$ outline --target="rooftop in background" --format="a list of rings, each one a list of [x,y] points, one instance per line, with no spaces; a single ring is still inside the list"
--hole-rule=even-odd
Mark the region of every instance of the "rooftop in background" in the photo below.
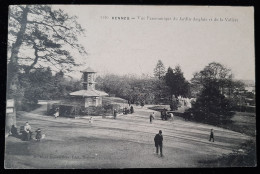
[[[85,69],[86,70],[79,71],[83,73],[85,72],[94,73],[96,73],[96,71],[89,67]]]

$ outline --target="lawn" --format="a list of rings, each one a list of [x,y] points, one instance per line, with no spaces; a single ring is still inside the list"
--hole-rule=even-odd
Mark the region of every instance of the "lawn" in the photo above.
[[[27,121],[29,121],[34,131],[39,127],[46,136],[41,142],[32,141],[28,142],[12,137],[6,137],[5,162],[5,168],[41,168],[103,168],[167,168],[190,167],[203,167],[208,165],[200,162],[203,160],[210,161],[220,159],[223,155],[227,155],[240,148],[241,144],[251,139],[251,137],[237,132],[205,124],[196,123],[177,118],[172,121],[162,121],[160,118],[160,113],[139,106],[134,108],[136,113],[120,116],[116,119],[110,118],[94,118],[93,124],[89,123],[87,119],[77,119],[61,118],[55,119],[52,117],[43,115],[45,109],[39,108],[33,112],[19,112],[17,120],[17,126],[23,125]],[[154,154],[155,150],[153,139],[155,135],[159,130],[163,130],[164,142],[164,157],[162,158]],[[208,142],[209,132],[212,127],[215,131],[215,142]],[[152,124],[149,121],[149,113],[155,112],[155,119]],[[212,163],[211,165],[218,167],[218,163]]]

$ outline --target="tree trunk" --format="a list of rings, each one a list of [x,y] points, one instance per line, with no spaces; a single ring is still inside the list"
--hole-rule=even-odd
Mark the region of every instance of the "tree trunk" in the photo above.
[[[11,54],[10,60],[7,67],[7,98],[13,98],[14,100],[14,106],[13,113],[11,114],[7,114],[6,117],[6,129],[9,131],[12,125],[16,125],[16,113],[17,99],[15,95],[15,92],[13,94],[13,91],[15,91],[18,89],[19,80],[18,82],[18,70],[19,72],[18,57],[19,51],[23,41],[23,37],[25,33],[27,24],[27,18],[29,10],[28,6],[26,6],[23,10],[22,18],[21,19],[20,24],[21,24],[19,32],[17,33],[17,37],[15,43],[12,45]]]
[[[17,75],[19,69],[18,64],[18,54],[23,41],[23,37],[25,33],[27,24],[27,18],[29,10],[28,6],[27,5],[23,11],[23,13],[22,18],[20,23],[21,25],[19,32],[17,34],[16,42],[12,45],[10,61],[8,64],[7,85],[7,89],[10,93],[11,84],[15,85],[14,86],[18,84],[17,79],[18,81]]]

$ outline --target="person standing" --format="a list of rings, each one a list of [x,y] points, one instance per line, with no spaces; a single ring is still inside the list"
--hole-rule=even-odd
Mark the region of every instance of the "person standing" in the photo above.
[[[174,117],[173,113],[170,113],[171,120],[173,121],[174,119]]]
[[[24,127],[24,132],[26,133],[26,137],[25,137],[28,142],[31,138],[32,134],[31,127],[27,121]]]
[[[213,129],[211,129],[209,141],[211,141],[211,139],[212,139],[214,143],[214,133]]]
[[[93,123],[93,118],[91,116],[89,119],[89,123]]]
[[[154,118],[154,111],[151,115],[150,113],[150,123],[152,123],[152,121]]]
[[[36,134],[35,139],[38,141],[40,141],[42,137],[41,130],[39,127],[36,131]]]
[[[156,153],[158,156],[158,150],[160,147],[160,154],[162,158],[163,156],[163,152],[162,151],[163,145],[162,141],[163,143],[163,137],[162,132],[163,131],[159,130],[159,133],[155,135],[154,140],[156,149]]]
[[[130,112],[131,114],[134,113],[134,109],[132,105],[130,108]]]
[[[114,110],[114,119],[116,119],[117,114],[117,110],[115,108]]]
[[[154,120],[155,118],[155,113],[153,111],[152,116]]]
[[[11,131],[10,132],[12,136],[17,137],[19,137],[19,134],[17,129],[14,124],[13,126],[12,124]]]
[[[166,111],[167,111],[164,107],[163,112],[163,120],[167,120],[167,115]]]
[[[54,115],[55,119],[59,116],[59,108],[56,108],[56,111]]]
[[[141,101],[141,105],[140,103],[142,109],[144,106],[144,101]]]

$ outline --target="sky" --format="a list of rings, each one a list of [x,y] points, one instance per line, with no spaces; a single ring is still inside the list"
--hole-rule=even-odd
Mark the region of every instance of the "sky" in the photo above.
[[[81,70],[89,66],[97,70],[99,75],[110,73],[122,75],[129,74],[137,75],[146,74],[153,75],[153,70],[159,58],[164,64],[167,69],[170,65],[173,69],[176,65],[180,65],[186,79],[190,80],[195,72],[202,70],[205,66],[212,62],[218,62],[231,69],[236,79],[255,80],[254,31],[254,20],[253,16],[254,12],[252,7],[210,7],[206,6],[202,7],[188,6],[97,6],[77,5],[60,5],[55,7],[63,10],[71,15],[76,15],[81,26],[86,30],[85,37],[80,37],[79,42],[84,46],[87,51],[88,55],[83,57],[75,52],[75,57],[76,61],[81,62],[82,66],[75,69],[76,71],[70,74],[74,77],[79,78]],[[129,20],[115,20],[111,17],[129,17]],[[163,20],[157,19],[162,18]]]

